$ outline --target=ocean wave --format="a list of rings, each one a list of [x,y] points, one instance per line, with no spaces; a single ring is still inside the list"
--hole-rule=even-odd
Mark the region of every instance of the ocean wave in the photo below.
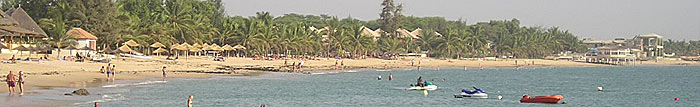
[[[141,85],[152,84],[161,83],[165,83],[168,81],[147,81],[143,82],[135,83],[119,84],[115,84],[102,86],[103,88],[114,87],[121,87],[128,86]]]
[[[104,95],[103,94],[102,99],[95,100],[86,102],[79,103],[75,103],[72,105],[79,105],[92,104],[96,102],[101,103],[113,101],[126,100],[127,100],[127,98],[120,94],[114,94],[110,95]]]

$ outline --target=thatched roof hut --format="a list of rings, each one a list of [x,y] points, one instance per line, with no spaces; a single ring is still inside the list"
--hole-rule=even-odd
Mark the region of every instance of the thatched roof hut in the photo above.
[[[28,14],[23,8],[19,7],[15,9],[11,9],[6,12],[6,14],[11,16],[12,18],[18,22],[18,27],[23,28],[30,31],[38,33],[37,34],[32,36],[37,37],[48,37],[44,30],[35,22],[33,18],[28,15]]]

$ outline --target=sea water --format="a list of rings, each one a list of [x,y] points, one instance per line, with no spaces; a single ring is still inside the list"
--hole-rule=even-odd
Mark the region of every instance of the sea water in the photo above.
[[[102,99],[98,99],[101,106],[118,107],[167,107],[186,106],[188,96],[194,96],[193,105],[203,107],[215,106],[244,107],[259,106],[263,103],[267,106],[338,106],[367,107],[388,106],[401,107],[424,106],[447,106],[451,107],[460,106],[584,106],[589,107],[612,106],[700,106],[700,66],[631,66],[629,67],[544,67],[524,69],[502,68],[480,69],[443,68],[439,71],[429,68],[424,68],[420,71],[409,69],[384,70],[380,71],[370,69],[354,70],[358,72],[321,74],[317,75],[278,73],[269,73],[265,75],[253,77],[225,76],[206,79],[171,79],[166,82],[156,82],[148,84],[102,87]],[[520,103],[519,99],[526,93],[532,96],[545,95],[562,95],[569,104],[542,104]],[[404,90],[420,76],[425,80],[439,86],[438,90],[428,92],[426,97],[422,91]],[[472,86],[481,88],[489,94],[489,99],[454,98],[453,95],[459,93],[461,89],[471,89]],[[93,106],[88,102],[68,106]],[[390,82],[388,79],[390,72],[394,78]],[[597,91],[597,87],[604,87],[603,92]],[[375,78],[379,75],[383,75],[382,81]],[[503,96],[502,100],[497,99],[498,95]],[[674,101],[677,96],[681,101]],[[115,92],[108,90],[121,90]]]

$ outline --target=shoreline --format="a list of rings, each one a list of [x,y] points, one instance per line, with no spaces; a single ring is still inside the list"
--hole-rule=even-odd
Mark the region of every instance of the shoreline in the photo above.
[[[285,60],[254,60],[251,58],[243,58],[229,57],[226,62],[211,61],[207,56],[190,56],[187,60],[180,59],[176,61],[166,60],[164,56],[154,56],[153,59],[119,58],[113,59],[112,63],[117,65],[116,81],[131,80],[139,80],[147,78],[161,78],[160,69],[163,65],[168,67],[168,78],[210,78],[213,76],[254,76],[263,74],[266,72],[290,72],[289,63],[294,63],[301,60],[295,59],[286,59],[288,65],[284,65]],[[597,67],[616,66],[614,65],[609,65],[567,61],[558,61],[539,59],[516,59],[520,62],[517,66],[514,59],[491,61],[462,60],[452,59],[417,58],[394,60],[387,60],[371,58],[365,59],[345,59],[341,60],[328,58],[318,58],[315,60],[305,60],[304,72],[295,72],[312,74],[321,71],[344,70],[336,66],[335,62],[342,63],[346,66],[345,70],[366,69],[416,69],[416,67],[435,69],[436,67],[447,68],[460,68],[465,67],[472,69],[502,67],[546,67],[550,66],[557,67]],[[76,89],[100,86],[107,82],[104,74],[99,73],[99,68],[107,63],[81,62],[71,62],[52,60],[54,61],[34,62],[30,62],[20,61],[16,64],[0,64],[0,77],[4,80],[6,75],[10,70],[16,73],[20,70],[24,71],[27,75],[27,89],[24,91],[31,92],[38,89],[67,88]],[[621,66],[634,66],[659,65],[663,66],[676,65],[700,65],[700,62],[681,61],[669,60],[663,60],[658,62],[651,61],[647,61],[640,64]],[[8,92],[6,85],[0,88],[0,93]],[[265,68],[269,71],[261,70],[250,70],[254,68],[256,69]],[[5,57],[12,54],[0,54],[0,57]],[[414,66],[411,66],[411,59],[414,59]],[[531,65],[532,61],[536,64]]]

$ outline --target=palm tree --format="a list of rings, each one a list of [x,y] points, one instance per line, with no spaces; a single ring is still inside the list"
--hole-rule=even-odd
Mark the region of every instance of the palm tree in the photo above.
[[[76,44],[75,40],[73,39],[74,35],[65,35],[68,30],[68,29],[64,20],[57,20],[42,18],[44,19],[40,19],[40,23],[43,27],[44,28],[48,28],[47,31],[49,31],[49,36],[50,36],[47,42],[48,43],[52,45],[57,47],[58,49],[57,59],[59,59],[60,58],[61,48],[65,46],[74,45]]]
[[[459,36],[461,32],[457,31],[459,30],[446,29],[443,34],[443,37],[439,38],[437,42],[438,42],[436,48],[441,51],[441,55],[440,56],[444,58],[456,58],[456,56],[454,54],[459,52],[460,50],[464,49],[463,39]]]

